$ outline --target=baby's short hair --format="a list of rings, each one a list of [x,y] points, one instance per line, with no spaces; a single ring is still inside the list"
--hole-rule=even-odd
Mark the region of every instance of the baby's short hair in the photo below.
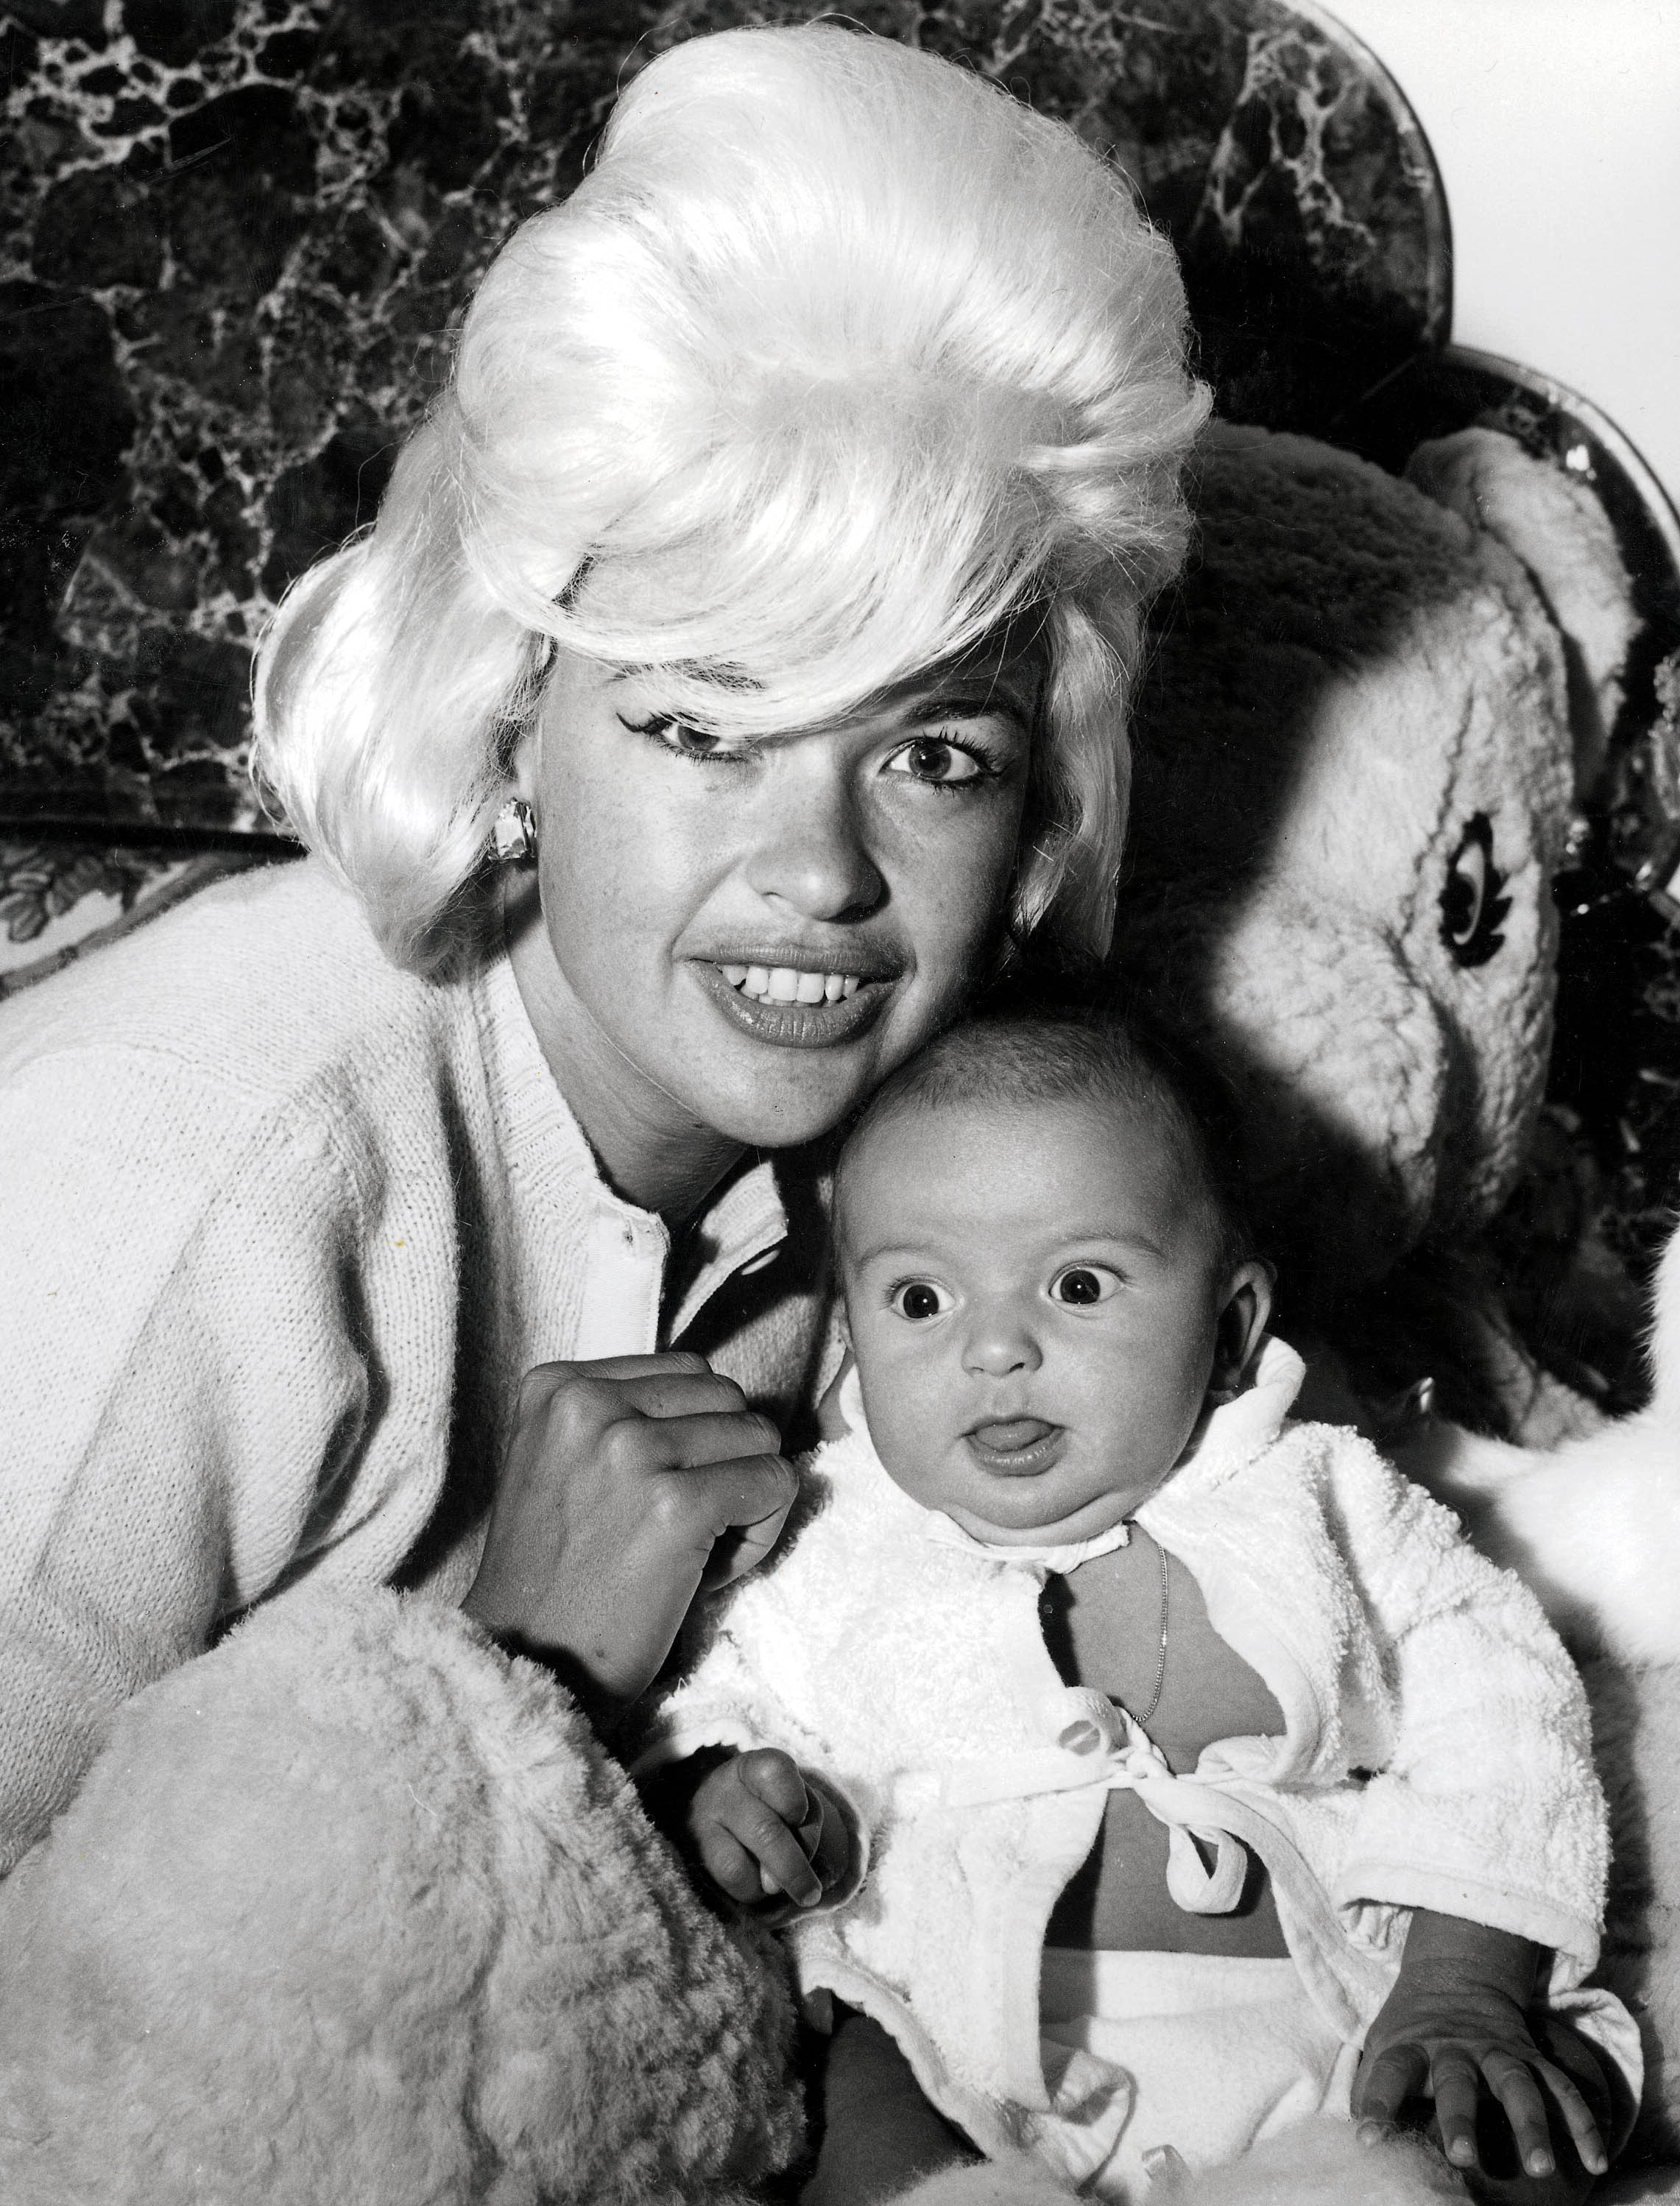
[[[1236,1102],[1222,1079],[1190,1045],[1144,1017],[1088,1009],[1010,1011],[972,1018],[946,1030],[894,1071],[873,1094],[849,1128],[837,1170],[834,1200],[837,1238],[843,1243],[843,1201],[849,1162],[861,1151],[872,1128],[900,1113],[975,1106],[1022,1110],[1066,1101],[1090,1102],[1146,1118],[1162,1131],[1187,1195],[1205,1203],[1212,1229],[1214,1263],[1225,1271],[1257,1253],[1242,1203],[1235,1135]]]
[[[479,863],[557,645],[599,663],[657,673],[665,709],[706,730],[748,736],[821,724],[1021,620],[1043,630],[1048,667],[1010,920],[1089,956],[1106,948],[1127,806],[1126,715],[1147,602],[1179,565],[1189,531],[1179,468],[1209,402],[1185,367],[1186,301],[1171,245],[1143,218],[1127,179],[1076,136],[971,71],[891,40],[822,24],[719,32],[663,53],[627,86],[578,190],[515,231],[485,277],[462,330],[452,379],[403,450],[373,529],[293,586],[259,653],[255,772],[288,820],[355,888],[388,951],[420,967],[447,954],[451,907]]]

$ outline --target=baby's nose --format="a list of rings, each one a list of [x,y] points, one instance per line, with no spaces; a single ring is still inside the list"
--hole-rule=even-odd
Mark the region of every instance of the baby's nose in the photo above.
[[[1021,1370],[1036,1370],[1042,1358],[1032,1327],[1016,1314],[1000,1310],[980,1314],[971,1327],[965,1348],[965,1365],[971,1372],[992,1377],[1004,1376]]]

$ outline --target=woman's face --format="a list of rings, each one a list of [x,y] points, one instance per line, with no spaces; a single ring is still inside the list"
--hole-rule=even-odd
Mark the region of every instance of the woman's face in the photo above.
[[[1011,879],[1041,671],[1038,651],[998,646],[905,685],[846,720],[777,738],[721,739],[688,730],[664,712],[657,676],[619,672],[562,653],[550,680],[521,782],[537,814],[543,927],[554,966],[544,999],[551,1052],[599,1094],[593,1115],[622,1109],[670,1137],[703,1128],[736,1143],[774,1148],[806,1141],[832,1126],[949,1016],[982,969]],[[602,1133],[563,1073],[562,1082],[599,1148]]]

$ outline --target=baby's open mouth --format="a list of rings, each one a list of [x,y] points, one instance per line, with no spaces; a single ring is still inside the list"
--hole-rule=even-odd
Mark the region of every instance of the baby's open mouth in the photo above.
[[[1004,1451],[1016,1451],[1031,1446],[1057,1428],[1041,1419],[1023,1417],[983,1424],[974,1428],[974,1435],[990,1446]]]
[[[811,1005],[833,1003],[855,995],[860,985],[860,976],[839,972],[807,971],[787,966],[725,964],[719,969],[729,985],[750,999],[773,1003]]]
[[[1010,1475],[1028,1475],[1049,1468],[1060,1456],[1065,1439],[1065,1428],[1032,1416],[984,1422],[971,1428],[964,1437],[973,1454],[986,1470]]]

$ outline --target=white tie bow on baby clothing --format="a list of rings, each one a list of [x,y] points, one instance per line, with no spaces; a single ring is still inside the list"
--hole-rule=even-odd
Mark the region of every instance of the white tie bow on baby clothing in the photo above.
[[[917,1773],[900,1781],[926,1801],[931,1779],[939,1804],[959,1808],[1096,1787],[1132,1790],[1169,1832],[1168,1890],[1176,1905],[1187,1912],[1206,1915],[1230,1913],[1241,1900],[1249,1860],[1242,1836],[1229,1827],[1234,1815],[1246,1821],[1241,1807],[1206,1787],[1175,1776],[1160,1750],[1130,1714],[1091,1688],[1065,1687],[1045,1696],[1045,1709],[1055,1743],[1041,1749],[947,1765],[937,1772]],[[1210,1867],[1194,1840],[1212,1854]]]

